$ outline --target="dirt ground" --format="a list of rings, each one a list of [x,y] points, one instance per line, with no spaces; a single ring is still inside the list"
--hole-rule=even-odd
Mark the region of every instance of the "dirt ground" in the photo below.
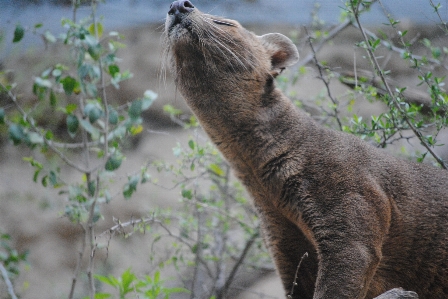
[[[31,155],[28,149],[14,147],[3,140],[0,158],[0,231],[11,234],[14,246],[20,251],[29,250],[29,265],[23,268],[21,275],[15,285],[17,293],[24,299],[39,298],[66,298],[69,290],[80,242],[81,230],[60,216],[65,204],[56,191],[44,188],[32,182],[32,169],[21,157]],[[185,144],[190,133],[174,126],[162,111],[163,104],[170,104],[188,112],[187,108],[180,95],[176,94],[172,79],[169,75],[164,81],[160,75],[161,55],[160,31],[153,26],[125,30],[127,49],[121,52],[123,69],[130,69],[135,76],[119,90],[111,93],[111,100],[121,102],[141,96],[145,90],[150,89],[158,93],[160,97],[146,116],[146,130],[133,148],[126,152],[127,157],[123,171],[135,169],[150,159],[173,159],[172,149],[178,141]],[[112,217],[125,221],[133,217],[145,216],[155,206],[177,206],[179,190],[168,191],[151,185],[143,185],[131,200],[120,198],[112,201],[104,214],[105,218],[98,227],[97,232],[105,230],[113,224]],[[148,238],[144,235],[135,235],[129,239],[116,238],[111,242],[108,252],[99,251],[97,257],[99,261],[98,267],[111,273],[121,273],[130,266],[136,272],[144,273],[148,266]],[[319,53],[319,58],[327,61],[335,67],[353,69],[355,53],[358,58],[357,66],[368,68],[368,63],[362,59],[362,53],[353,46],[358,34],[351,32],[340,36],[335,42]],[[307,66],[308,71],[300,80],[294,91],[300,99],[307,103],[306,108],[312,114],[318,106],[314,101],[320,94],[325,93],[324,87],[313,68]],[[283,291],[274,272],[264,277],[256,279],[255,283],[237,298],[261,298],[264,293],[266,298],[282,298]],[[52,59],[47,55],[36,64],[34,59],[17,59],[7,62],[4,67],[17,70],[15,79],[19,81],[31,78],[31,74],[41,71],[45,62]],[[381,105],[364,102],[356,103],[354,110],[357,114],[367,116],[382,109]],[[409,77],[408,66],[399,66],[397,80],[415,85],[415,77]],[[251,28],[258,34],[277,31],[289,33],[294,27],[269,28],[259,26]],[[331,84],[334,94],[343,95],[349,89],[334,79]],[[68,179],[79,180],[75,173],[64,170]],[[439,148],[439,153],[447,159],[447,148]],[[394,151],[400,151],[401,145],[388,149]],[[84,288],[86,281],[85,276],[79,281]],[[5,296],[1,289],[5,286],[0,283],[0,297]],[[408,146],[410,152],[415,151],[416,147]],[[163,135],[150,130],[166,132]],[[29,94],[30,90],[23,89],[23,93]],[[24,88],[25,84],[20,84],[19,89]]]

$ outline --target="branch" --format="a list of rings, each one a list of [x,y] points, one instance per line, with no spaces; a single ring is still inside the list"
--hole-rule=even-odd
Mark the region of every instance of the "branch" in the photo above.
[[[418,295],[414,292],[410,291],[405,291],[401,288],[394,288],[374,298],[375,299],[418,299]]]
[[[257,230],[257,232],[253,234],[249,240],[246,243],[245,247],[237,261],[235,263],[228,277],[224,286],[224,292],[226,292],[230,287],[231,283],[232,283],[239,268],[242,264],[247,254],[257,238],[259,237],[259,233]]]
[[[297,284],[298,274],[299,270],[303,260],[308,257],[308,252],[305,252],[302,256],[299,262],[296,270],[292,287],[290,295],[287,296],[287,298],[292,298],[292,296],[294,293],[294,289]]]
[[[396,108],[400,113],[405,121],[409,127],[413,132],[419,139],[421,143],[440,165],[443,169],[448,169],[448,167],[445,163],[432,149],[424,139],[423,135],[420,131],[416,129],[400,106],[399,102],[393,93],[376,58],[376,57],[373,53],[371,46],[370,48],[369,40],[360,22],[358,8],[353,7],[353,2],[351,2],[352,7],[354,16],[360,30],[364,39],[366,46],[366,50],[375,70],[383,83],[389,96],[390,96]]]
[[[352,24],[351,20],[347,19],[342,23],[338,25],[329,31],[328,35],[325,36],[320,42],[320,43],[315,46],[314,47],[314,52],[318,52],[327,42],[331,40],[339,33],[345,29],[350,25]],[[310,53],[297,64],[299,68],[313,61],[315,55],[314,53]]]
[[[91,172],[91,170],[85,169],[79,166],[75,163],[69,159],[61,152],[57,149],[53,142],[45,138],[39,131],[35,125],[32,119],[29,119],[28,115],[23,109],[18,102],[16,96],[1,83],[0,84],[0,88],[1,86],[3,90],[7,91],[8,96],[15,105],[18,110],[22,116],[30,125],[33,130],[42,137],[44,143],[63,160],[66,164],[79,171],[80,172],[87,173]]]
[[[314,62],[318,69],[319,73],[319,77],[323,82],[325,85],[327,92],[328,97],[329,97],[334,105],[334,106],[333,110],[335,115],[333,116],[335,117],[339,127],[340,131],[342,131],[343,130],[341,121],[340,120],[339,115],[339,111],[338,107],[339,105],[339,101],[333,97],[329,86],[329,80],[325,78],[324,77],[323,71],[324,67],[321,65],[317,59],[316,55],[316,51],[313,45],[312,41],[312,37],[308,34],[308,31],[305,27],[305,30],[308,36],[308,41],[310,45],[311,51],[312,49],[313,58]]]
[[[7,286],[7,290],[12,299],[17,299],[17,296],[15,295],[12,283],[9,278],[8,275],[8,273],[3,264],[4,263],[0,263],[0,271],[2,274],[2,276]]]

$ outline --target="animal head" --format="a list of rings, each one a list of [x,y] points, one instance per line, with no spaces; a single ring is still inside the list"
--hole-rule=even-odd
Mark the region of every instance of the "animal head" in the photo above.
[[[180,0],[172,3],[166,18],[165,33],[166,51],[169,55],[172,69],[181,92],[188,98],[188,94],[193,88],[196,98],[199,93],[206,94],[220,92],[219,84],[226,85],[226,88],[232,90],[237,93],[244,89],[250,89],[252,93],[262,92],[265,83],[278,75],[282,70],[298,61],[299,55],[295,46],[285,35],[274,33],[258,36],[245,29],[236,21],[202,13],[189,0]],[[253,82],[249,86],[243,82]]]

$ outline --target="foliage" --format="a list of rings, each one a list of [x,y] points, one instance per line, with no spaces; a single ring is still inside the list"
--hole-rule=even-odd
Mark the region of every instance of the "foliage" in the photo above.
[[[160,172],[166,172],[174,176],[175,187],[179,187],[184,208],[177,212],[175,219],[180,234],[168,233],[174,240],[172,253],[169,261],[178,269],[186,267],[187,271],[181,271],[190,274],[184,275],[182,279],[191,291],[194,298],[225,298],[239,269],[244,264],[257,268],[261,265],[269,263],[267,254],[259,237],[259,223],[256,214],[250,206],[241,183],[232,178],[230,166],[225,162],[215,147],[208,142],[202,142],[198,138],[190,138],[185,148],[180,143],[173,150],[178,163],[172,164],[161,161],[154,163]],[[196,124],[195,120],[190,119],[186,127]],[[187,268],[193,268],[190,272]]]
[[[19,267],[19,263],[27,261],[28,252],[26,251],[22,253],[18,253],[16,249],[11,246],[11,237],[9,234],[5,234],[1,233],[0,236],[0,261],[5,267],[9,275],[13,277],[17,276],[20,272]]]
[[[146,275],[144,279],[138,279],[136,275],[128,268],[121,276],[117,278],[112,275],[107,276],[95,275],[95,278],[100,281],[117,289],[120,299],[125,299],[129,295],[136,295],[140,298],[151,299],[161,298],[158,296],[163,295],[163,299],[169,299],[170,295],[174,293],[188,293],[188,290],[181,288],[168,288],[163,286],[163,282],[160,277],[160,271],[156,271],[153,276]],[[107,293],[95,293],[95,299],[109,298],[111,295]]]
[[[0,84],[0,92],[8,97],[15,106],[16,110],[1,108],[0,113],[0,124],[7,126],[8,136],[14,145],[25,145],[34,150],[35,155],[23,158],[34,168],[32,177],[34,182],[39,183],[44,187],[59,189],[59,193],[67,202],[64,215],[74,223],[82,226],[85,233],[85,238],[82,244],[69,297],[73,298],[78,275],[80,274],[84,249],[87,245],[92,253],[96,250],[95,235],[95,226],[102,217],[101,208],[113,198],[110,189],[113,178],[125,159],[122,149],[124,140],[143,131],[141,113],[148,109],[157,96],[154,92],[148,91],[140,98],[120,106],[114,106],[108,103],[106,89],[110,87],[119,88],[119,83],[132,77],[130,71],[122,71],[118,64],[117,51],[125,46],[120,42],[122,36],[116,32],[105,33],[102,23],[96,20],[96,2],[92,1],[92,16],[79,21],[63,19],[62,24],[66,32],[57,38],[48,31],[38,32],[42,25],[38,24],[32,29],[32,33],[41,35],[45,41],[56,45],[71,55],[68,63],[55,63],[33,79],[32,89],[37,101],[31,105],[21,103],[14,92],[15,84]],[[62,135],[40,124],[42,107],[50,107],[53,118],[66,118],[66,134]],[[94,268],[94,253],[90,257],[88,266],[85,270],[89,278],[89,294],[92,299],[96,296],[93,274]],[[61,172],[60,163],[66,164],[79,173],[79,181],[67,182]],[[130,176],[122,191],[124,197],[129,198],[136,189],[136,176]],[[15,28],[13,42],[18,44],[29,32],[19,24]],[[49,157],[58,157],[60,162],[52,163],[39,161],[37,149]],[[74,2],[74,16],[78,6]]]
[[[446,169],[447,165],[437,153],[435,148],[443,145],[438,137],[440,132],[448,126],[448,96],[444,88],[446,61],[448,51],[446,47],[432,45],[427,38],[418,39],[400,26],[400,21],[393,18],[380,0],[369,1],[353,0],[346,2],[341,15],[341,24],[326,30],[323,22],[318,20],[317,13],[313,13],[313,26],[306,30],[306,40],[312,53],[300,62],[300,67],[312,62],[315,66],[319,76],[325,87],[319,99],[322,115],[316,116],[321,122],[337,129],[357,135],[379,147],[383,147],[403,141],[409,142],[416,139],[421,146],[416,145],[415,159],[420,163],[429,158],[438,166]],[[356,43],[356,47],[364,51],[363,59],[367,59],[371,67],[370,71],[359,69],[350,70],[338,65],[329,66],[327,62],[318,60],[318,51],[333,40],[336,35],[352,26],[359,30],[362,39]],[[369,12],[373,4],[381,6],[388,21],[384,28],[378,28],[378,34],[373,33],[364,27],[360,20],[360,16]],[[394,76],[400,75],[393,69],[394,65],[387,62],[401,60],[411,68],[420,82],[417,86],[400,86],[395,83]],[[363,99],[372,102],[383,102],[386,109],[378,115],[372,115],[367,119],[353,113],[353,105]],[[336,79],[351,88],[353,92],[337,95],[329,83]],[[417,99],[410,95],[417,90],[419,86],[426,86],[426,96]],[[291,82],[299,84],[305,68],[301,67]],[[442,21],[440,14],[437,14],[442,22],[441,29],[446,32],[446,23]],[[422,44],[426,50],[420,50],[418,54],[413,52]],[[281,79],[283,87],[289,80],[283,76]],[[437,13],[439,8],[431,0],[431,5]]]

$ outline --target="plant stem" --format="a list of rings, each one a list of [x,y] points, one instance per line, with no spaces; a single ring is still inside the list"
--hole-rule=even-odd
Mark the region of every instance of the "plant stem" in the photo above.
[[[4,263],[0,263],[0,271],[2,274],[3,280],[4,280],[7,287],[7,290],[12,299],[17,299],[17,296],[15,295],[13,286],[11,281],[8,276],[8,273],[3,264]]]

